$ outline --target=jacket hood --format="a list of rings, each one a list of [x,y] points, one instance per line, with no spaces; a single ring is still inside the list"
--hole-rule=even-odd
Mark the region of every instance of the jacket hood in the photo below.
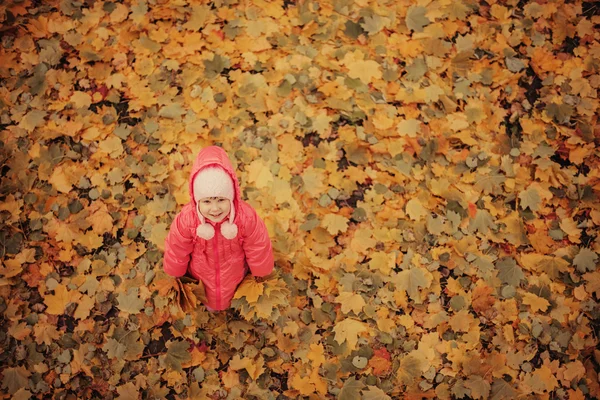
[[[234,191],[233,207],[235,207],[237,213],[239,202],[241,197],[239,183],[232,164],[226,152],[222,148],[215,146],[210,146],[201,150],[198,154],[193,164],[188,184],[190,197],[195,209],[196,209],[196,203],[193,191],[193,183],[196,176],[201,170],[207,167],[214,166],[220,167],[229,175],[232,180]]]

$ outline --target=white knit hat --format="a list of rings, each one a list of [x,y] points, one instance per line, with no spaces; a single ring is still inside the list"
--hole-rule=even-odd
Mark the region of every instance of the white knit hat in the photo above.
[[[194,178],[193,183],[193,189],[194,199],[197,204],[201,199],[213,197],[222,197],[230,200],[230,209],[229,220],[221,224],[221,233],[225,238],[230,240],[236,238],[238,231],[238,227],[234,224],[235,214],[233,201],[235,192],[232,178],[221,167],[206,167],[199,172]],[[196,209],[200,222],[196,230],[197,236],[203,239],[208,240],[214,237],[214,229],[210,224],[205,222],[205,218],[200,212],[196,203]]]

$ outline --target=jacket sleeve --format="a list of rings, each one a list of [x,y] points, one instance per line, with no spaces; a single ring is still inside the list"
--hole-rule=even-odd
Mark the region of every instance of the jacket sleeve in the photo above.
[[[183,276],[187,271],[190,258],[194,245],[194,232],[186,218],[182,210],[175,218],[171,224],[169,232],[165,241],[165,247],[163,265],[164,271],[169,275],[175,277]]]
[[[244,236],[243,247],[246,257],[246,261],[253,276],[260,277],[268,275],[273,271],[274,261],[271,241],[265,224],[257,214],[255,210],[248,206],[248,211],[246,217],[246,223],[244,229]]]

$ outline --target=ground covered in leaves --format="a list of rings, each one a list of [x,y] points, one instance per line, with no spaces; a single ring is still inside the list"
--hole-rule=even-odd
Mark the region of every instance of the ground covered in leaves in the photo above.
[[[5,398],[108,399],[256,399],[295,398],[386,399],[390,398],[491,399],[535,398],[576,399],[599,398],[600,241],[598,89],[600,85],[600,8],[597,2],[527,1],[220,0],[211,2],[186,0],[62,1],[19,0],[0,3],[0,230],[1,390]],[[267,222],[276,253],[277,273],[265,282],[243,281],[230,311],[210,315],[197,302],[192,285],[169,278],[161,270],[163,243],[174,214],[188,201],[187,179],[192,160],[202,146],[221,144],[234,160],[246,198]]]

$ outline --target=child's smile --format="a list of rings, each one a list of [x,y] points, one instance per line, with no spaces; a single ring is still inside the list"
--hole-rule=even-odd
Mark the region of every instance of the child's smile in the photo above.
[[[202,198],[197,204],[198,208],[203,217],[213,222],[220,222],[227,217],[230,211],[231,206],[231,202],[227,198],[219,197]]]

